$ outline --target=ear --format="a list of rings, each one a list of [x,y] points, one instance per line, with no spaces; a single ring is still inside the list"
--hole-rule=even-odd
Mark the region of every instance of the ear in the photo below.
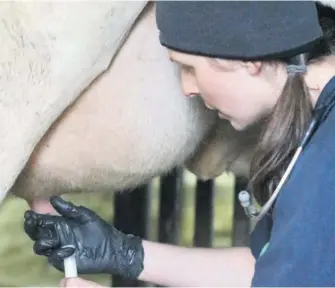
[[[246,69],[248,73],[252,76],[258,75],[261,71],[263,63],[259,61],[252,62],[250,61],[244,61],[243,63],[242,61],[242,66]]]

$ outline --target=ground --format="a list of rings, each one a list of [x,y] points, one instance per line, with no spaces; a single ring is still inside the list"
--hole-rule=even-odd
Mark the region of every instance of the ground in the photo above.
[[[27,286],[44,287],[48,286],[59,287],[59,282],[63,275],[54,268],[48,265],[45,258],[34,254],[32,250],[33,243],[23,231],[23,216],[24,212],[28,207],[24,200],[16,198],[9,198],[3,204],[0,211],[0,286]],[[215,205],[215,217],[214,228],[215,232],[214,247],[226,247],[231,245],[230,235],[232,226],[232,205],[233,197],[232,190],[234,182],[234,176],[225,174],[217,179],[217,185]],[[194,189],[195,177],[187,172],[185,182],[185,191],[187,196],[183,210],[183,224],[181,238],[181,245],[188,246],[192,246],[192,241],[194,225]],[[73,195],[65,198],[70,200],[77,204],[84,205],[92,209],[105,219],[113,219],[113,194],[101,194],[100,193],[87,195]],[[155,241],[156,233],[158,198],[158,193],[152,193],[154,194],[152,227],[153,231],[151,240]],[[110,286],[111,277],[107,275],[101,275],[97,276],[85,276],[84,278],[92,280],[102,284]],[[157,187],[158,179],[155,179],[155,192],[157,191]]]

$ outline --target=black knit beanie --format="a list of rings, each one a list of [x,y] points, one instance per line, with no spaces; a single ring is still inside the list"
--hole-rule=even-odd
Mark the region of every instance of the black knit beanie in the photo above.
[[[160,32],[160,41],[163,46],[182,52],[220,58],[245,60],[260,59],[272,59],[280,57],[289,58],[298,54],[307,52],[319,41],[323,34],[319,24],[316,7],[314,1],[163,1],[157,0],[156,5],[156,16],[157,26]]]

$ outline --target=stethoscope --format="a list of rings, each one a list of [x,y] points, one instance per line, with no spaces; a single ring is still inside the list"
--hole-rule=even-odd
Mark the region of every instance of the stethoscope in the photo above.
[[[244,190],[239,193],[238,198],[248,217],[259,220],[267,213],[272,206],[284,184],[289,176],[303,150],[306,146],[311,138],[316,129],[324,120],[330,112],[335,106],[335,97],[333,89],[335,82],[335,76],[329,82],[333,84],[327,84],[324,89],[324,94],[322,93],[320,95],[313,113],[312,119],[311,119],[304,135],[303,135],[298,147],[287,168],[285,172],[272,195],[268,201],[264,205],[261,209],[259,209],[253,205],[251,197],[248,191]]]
[[[239,193],[238,198],[241,204],[244,209],[247,216],[253,219],[260,220],[269,210],[273,204],[279,193],[283,185],[286,181],[295,165],[301,153],[310,139],[317,125],[321,121],[321,117],[316,117],[314,117],[310,122],[306,131],[300,142],[298,147],[287,168],[285,172],[272,195],[268,201],[264,205],[261,209],[259,209],[253,205],[251,197],[248,191],[244,190]],[[318,116],[322,116],[324,113],[318,113]]]

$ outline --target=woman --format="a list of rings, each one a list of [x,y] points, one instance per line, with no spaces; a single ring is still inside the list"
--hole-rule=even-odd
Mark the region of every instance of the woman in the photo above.
[[[251,247],[219,249],[185,248],[146,241],[132,235],[125,235],[84,207],[78,207],[57,197],[51,198],[51,203],[61,216],[40,215],[28,210],[25,215],[25,231],[33,240],[35,253],[46,256],[51,264],[63,272],[63,259],[75,253],[79,274],[106,273],[134,278],[162,285],[181,286],[335,286],[335,184],[335,108],[335,57],[331,54],[334,29],[332,18],[327,16],[332,10],[311,2],[215,1],[211,2],[157,1],[156,15],[161,44],[168,48],[169,58],[180,66],[183,91],[187,97],[201,96],[208,107],[218,110],[220,117],[228,119],[236,130],[242,130],[260,121],[264,121],[263,133],[251,167],[250,189],[260,205],[264,205],[274,192],[297,148],[303,145],[303,149],[290,175],[282,187],[276,201],[257,224],[252,234]],[[74,278],[63,285],[88,285],[93,284]],[[75,249],[61,247],[68,244],[74,245]],[[307,142],[303,135],[309,129]]]

